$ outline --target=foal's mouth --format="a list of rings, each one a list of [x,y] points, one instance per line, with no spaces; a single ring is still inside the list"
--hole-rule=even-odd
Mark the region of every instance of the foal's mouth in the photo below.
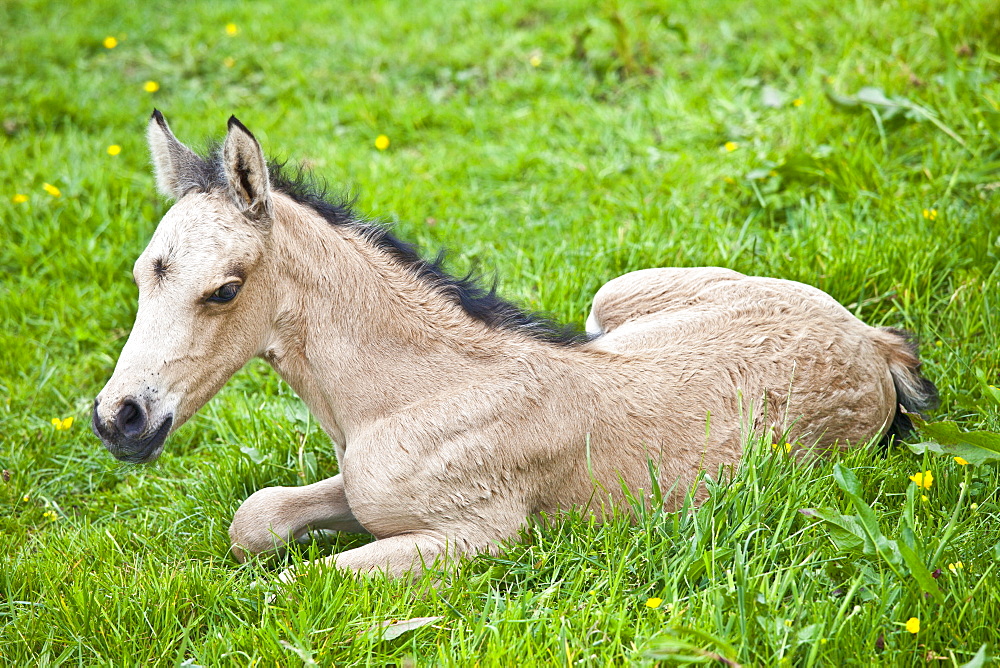
[[[111,454],[117,459],[126,463],[139,464],[149,463],[156,460],[162,452],[164,443],[170,431],[173,421],[173,416],[168,416],[152,434],[143,438],[124,442],[115,443],[104,434],[95,421],[93,428]]]

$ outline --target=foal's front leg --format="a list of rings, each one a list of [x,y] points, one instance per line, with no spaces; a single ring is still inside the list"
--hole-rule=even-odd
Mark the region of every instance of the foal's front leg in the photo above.
[[[360,547],[286,569],[278,578],[283,583],[291,582],[308,567],[319,565],[354,571],[361,574],[374,574],[381,572],[392,577],[400,577],[406,574],[419,575],[425,566],[429,567],[435,564],[443,568],[447,559],[455,560],[463,556],[469,556],[482,550],[471,551],[458,549],[455,545],[449,543],[445,536],[432,532],[412,532],[379,539]]]
[[[485,513],[467,518],[467,522],[451,523],[434,527],[424,526],[420,528],[380,538],[368,544],[318,560],[302,564],[286,569],[279,578],[284,584],[293,581],[304,568],[319,565],[353,571],[363,575],[380,573],[399,578],[407,574],[417,577],[425,567],[445,568],[464,557],[472,557],[478,554],[497,554],[503,541],[515,538],[527,515],[508,510],[504,512]]]
[[[296,540],[311,530],[329,530],[359,533],[369,533],[355,518],[347,501],[342,474],[338,475],[319,482],[301,487],[268,487],[253,493],[238,509],[229,530],[234,555],[241,563],[248,556],[271,552],[282,553],[286,544]]]

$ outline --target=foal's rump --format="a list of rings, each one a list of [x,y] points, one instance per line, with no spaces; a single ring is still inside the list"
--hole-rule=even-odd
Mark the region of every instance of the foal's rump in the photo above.
[[[908,420],[898,409],[900,402],[909,410],[922,410],[932,405],[933,385],[921,377],[915,350],[900,331],[868,327],[820,289],[793,281],[747,276],[722,268],[648,269],[616,278],[597,291],[587,329],[597,336],[591,346],[626,355],[639,355],[670,349],[669,374],[698,369],[717,379],[715,387],[690,388],[692,396],[717,393],[724,400],[741,402],[740,410],[757,413],[744,421],[757,435],[801,441],[806,447],[844,447],[890,433],[905,434]]]

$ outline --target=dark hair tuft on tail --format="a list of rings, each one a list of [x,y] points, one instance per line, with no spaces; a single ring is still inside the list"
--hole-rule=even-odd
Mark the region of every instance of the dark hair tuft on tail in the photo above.
[[[918,413],[936,408],[939,404],[938,390],[934,384],[920,373],[921,365],[918,352],[918,346],[914,336],[907,331],[891,328],[879,328],[879,332],[887,336],[880,337],[889,349],[888,362],[897,397],[897,406],[892,422],[883,439],[884,443],[905,438],[913,432],[913,425],[906,413]]]

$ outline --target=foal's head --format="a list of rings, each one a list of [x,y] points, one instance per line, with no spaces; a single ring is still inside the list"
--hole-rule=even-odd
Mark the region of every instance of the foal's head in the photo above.
[[[272,210],[271,192],[266,162],[256,138],[234,117],[229,120],[229,130],[216,160],[205,161],[176,139],[158,110],[149,122],[148,137],[159,192],[177,201],[159,224],[147,248],[134,263],[133,276],[139,291],[138,310],[134,326],[110,380],[94,402],[93,429],[116,458],[132,462],[149,462],[159,456],[165,439],[221,388],[225,381],[251,358],[264,351],[269,338],[275,303],[269,248]]]

